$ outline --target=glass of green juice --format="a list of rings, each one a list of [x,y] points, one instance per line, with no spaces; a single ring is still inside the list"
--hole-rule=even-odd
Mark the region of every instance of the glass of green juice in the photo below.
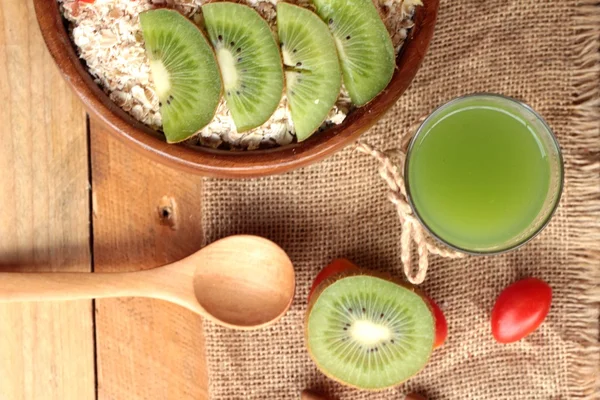
[[[561,151],[555,136],[542,117],[526,105],[514,99],[494,94],[474,94],[455,99],[436,109],[421,125],[410,143],[405,164],[405,176],[408,199],[416,216],[433,236],[454,249],[471,254],[493,254],[513,249],[529,241],[546,226],[557,207],[562,192],[564,171]]]

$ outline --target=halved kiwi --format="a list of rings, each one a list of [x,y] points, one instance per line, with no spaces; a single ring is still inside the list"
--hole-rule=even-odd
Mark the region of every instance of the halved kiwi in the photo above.
[[[372,0],[313,0],[317,13],[328,25],[334,37],[342,67],[344,84],[354,104],[360,106],[368,103],[384,89],[391,80],[395,66],[395,54],[391,39],[374,5]]]
[[[214,53],[207,40],[199,29],[190,21],[176,11],[165,9],[145,11],[139,16],[152,76],[160,103],[164,132],[168,143],[180,142],[197,133],[212,120],[219,102],[222,88],[220,75]]]
[[[286,92],[292,118],[298,141],[304,140],[313,134],[320,126],[326,118],[338,98],[341,87],[341,72],[333,38],[325,23],[315,14],[307,9],[286,3],[279,2],[277,6],[277,24],[285,71],[286,83]]]
[[[243,132],[261,125],[268,120],[280,103],[283,92],[283,72],[278,45],[266,21],[253,9],[244,5],[226,2],[207,3],[202,8],[205,23],[210,40],[215,48],[224,86],[226,102],[238,132]]]
[[[401,285],[379,276],[363,273],[357,275],[353,272],[338,275],[323,282],[318,288],[310,302],[306,320],[306,339],[309,352],[317,366],[324,374],[344,384],[363,389],[381,389],[398,385],[416,374],[426,365],[433,349],[435,334],[435,320],[428,302],[413,288]]]

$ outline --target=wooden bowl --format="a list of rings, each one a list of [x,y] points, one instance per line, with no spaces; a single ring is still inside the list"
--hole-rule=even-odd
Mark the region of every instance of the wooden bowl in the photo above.
[[[113,135],[129,146],[147,155],[155,160],[185,171],[216,177],[241,178],[263,176],[281,173],[316,162],[330,155],[355,141],[360,135],[371,127],[398,99],[411,83],[425,55],[433,34],[440,0],[424,0],[424,6],[416,8],[415,23],[397,58],[397,68],[388,87],[370,103],[350,113],[343,123],[315,135],[303,142],[266,150],[236,151],[218,150],[196,146],[167,144],[156,132],[137,121],[115,104],[110,99],[94,81],[79,57],[65,27],[65,23],[56,0],[33,0],[40,29],[49,50],[66,80],[81,99],[91,115],[106,124]]]

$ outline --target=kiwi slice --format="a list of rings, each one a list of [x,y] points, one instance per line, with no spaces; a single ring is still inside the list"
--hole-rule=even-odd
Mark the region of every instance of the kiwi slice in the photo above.
[[[266,21],[252,8],[240,4],[224,2],[216,2],[202,6],[205,23],[210,40],[215,48],[224,86],[226,102],[238,132],[243,132],[261,125],[268,120],[280,103],[283,92],[283,72],[278,45]]]
[[[395,66],[395,55],[393,45],[387,30],[374,5],[372,0],[313,0],[317,13],[328,25],[335,39],[342,67],[344,84],[354,105],[361,106],[368,103],[384,89],[391,80]]]
[[[213,118],[220,99],[222,86],[215,54],[201,31],[190,21],[176,11],[165,9],[145,11],[139,16],[152,76],[160,103],[164,134],[169,143],[180,142],[195,134],[207,125]]]
[[[435,320],[427,301],[411,288],[403,286],[377,276],[365,275],[342,275],[323,282],[311,300],[307,314],[306,327],[307,347],[315,363],[324,374],[344,384],[363,389],[382,389],[400,384],[420,371],[426,364],[433,349],[435,333]]]
[[[333,38],[326,24],[315,14],[307,9],[286,3],[279,2],[277,6],[277,24],[285,71],[286,85],[286,92],[292,118],[298,141],[304,140],[310,136],[320,127],[338,98],[341,87],[341,72]]]

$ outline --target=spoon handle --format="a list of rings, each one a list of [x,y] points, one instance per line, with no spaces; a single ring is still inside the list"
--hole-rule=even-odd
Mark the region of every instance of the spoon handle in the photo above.
[[[121,273],[57,273],[53,272],[43,273],[0,273],[0,302],[41,301],[86,299],[116,297],[146,297],[160,289],[154,285],[152,279],[144,279],[146,274],[142,272]]]

